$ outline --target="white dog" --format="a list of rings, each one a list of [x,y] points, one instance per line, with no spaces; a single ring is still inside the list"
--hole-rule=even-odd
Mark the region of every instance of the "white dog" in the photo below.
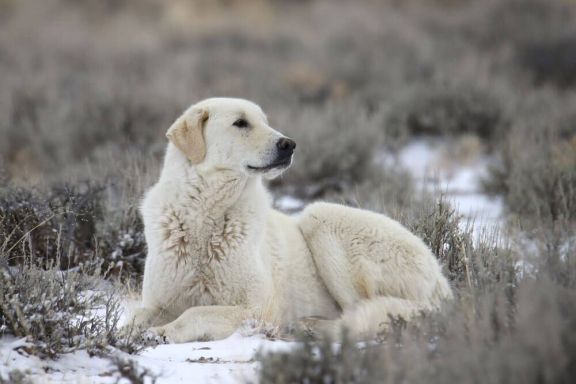
[[[398,223],[382,215],[334,204],[314,203],[294,218],[271,209],[270,199],[261,179],[276,177],[290,166],[295,143],[270,127],[265,115],[259,106],[243,99],[211,98],[190,107],[167,131],[169,142],[160,181],[147,192],[141,208],[148,247],[141,306],[134,312],[133,321],[172,342],[224,338],[233,333],[245,319],[257,319],[279,325],[299,324],[312,332],[325,332],[334,336],[345,326],[356,339],[370,337],[389,326],[390,317],[400,316],[408,319],[423,310],[433,310],[452,295],[450,287],[436,259],[423,242]]]

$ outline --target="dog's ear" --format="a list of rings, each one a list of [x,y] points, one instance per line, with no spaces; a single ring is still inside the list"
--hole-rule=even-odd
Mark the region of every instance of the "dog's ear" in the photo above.
[[[178,149],[182,151],[193,164],[197,164],[203,161],[206,154],[206,147],[204,137],[204,125],[209,116],[208,112],[203,109],[194,109],[178,118],[166,132],[167,137]]]

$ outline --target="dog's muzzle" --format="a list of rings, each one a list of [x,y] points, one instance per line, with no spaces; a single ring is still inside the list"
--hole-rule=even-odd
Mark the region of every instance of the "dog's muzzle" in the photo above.
[[[262,172],[278,168],[284,168],[288,167],[291,163],[293,154],[296,147],[296,143],[292,139],[286,138],[280,138],[276,143],[277,153],[276,157],[272,163],[262,167],[257,167],[249,165],[248,164],[247,168],[253,171]]]

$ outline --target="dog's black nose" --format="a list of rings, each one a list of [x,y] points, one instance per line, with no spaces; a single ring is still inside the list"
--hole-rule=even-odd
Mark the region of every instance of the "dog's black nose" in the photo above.
[[[292,155],[296,146],[296,142],[288,138],[281,138],[277,141],[276,145],[280,156],[287,156],[285,157]]]

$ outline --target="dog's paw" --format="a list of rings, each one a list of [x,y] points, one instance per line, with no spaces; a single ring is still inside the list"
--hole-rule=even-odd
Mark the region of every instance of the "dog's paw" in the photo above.
[[[166,336],[163,331],[162,327],[153,327],[155,328],[150,328],[144,331],[141,336],[143,344],[152,346],[156,346],[162,344],[169,344],[170,340]]]
[[[326,337],[330,339],[336,339],[340,335],[341,327],[340,329],[341,323],[337,320],[331,320],[315,316],[301,318],[295,325],[295,330],[297,334],[303,335],[314,339],[318,339]]]

